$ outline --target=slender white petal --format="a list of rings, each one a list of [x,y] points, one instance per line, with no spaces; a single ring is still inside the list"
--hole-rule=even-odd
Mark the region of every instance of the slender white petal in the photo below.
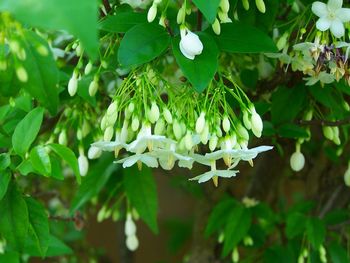
[[[323,31],[325,31],[329,29],[331,25],[332,21],[326,17],[321,17],[321,19],[320,17],[316,23],[316,26],[318,30]]]
[[[228,170],[217,170],[213,171],[210,171],[202,174],[198,176],[194,177],[188,180],[198,180],[198,183],[203,183],[208,181],[215,176],[226,178],[230,178],[236,176],[236,174],[240,171]]]
[[[118,141],[113,141],[109,142],[105,141],[101,141],[90,144],[95,147],[99,148],[104,151],[114,151],[115,149],[115,148],[119,147],[123,148],[128,149],[128,145],[124,143],[122,143]]]
[[[140,161],[147,165],[148,167],[153,168],[158,168],[158,163],[157,159],[149,155],[145,154],[143,154],[140,159]]]
[[[339,38],[343,36],[344,36],[345,31],[343,23],[338,19],[334,19],[336,20],[332,21],[330,28],[330,30],[335,37]]]
[[[337,18],[343,22],[347,22],[350,21],[350,9],[348,8],[341,8],[337,10],[336,10],[335,14]]]
[[[343,4],[343,0],[329,0],[327,4],[328,9],[331,11],[336,11],[336,10],[341,8]]]
[[[327,16],[328,12],[327,5],[324,3],[317,1],[312,4],[312,11],[316,16],[321,17]]]
[[[139,155],[134,155],[117,161],[116,163],[121,163],[123,164],[123,168],[125,168],[133,166],[139,159]]]

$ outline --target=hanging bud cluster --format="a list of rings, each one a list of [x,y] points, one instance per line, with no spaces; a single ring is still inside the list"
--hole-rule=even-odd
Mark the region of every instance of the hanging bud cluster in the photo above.
[[[230,5],[229,0],[221,0],[220,3],[217,15],[219,17],[217,17],[212,25],[212,28],[215,34],[219,35],[221,32],[221,27],[220,23],[229,23],[233,21],[229,18],[228,14],[230,7]]]
[[[137,228],[135,223],[133,220],[132,215],[129,211],[127,214],[127,218],[126,218],[124,230],[125,230],[126,240],[126,246],[130,251],[134,251],[138,249],[139,243],[138,239],[136,235]]]
[[[92,146],[107,151],[113,151],[118,158],[121,150],[128,153],[126,157],[116,161],[126,167],[136,164],[141,168],[142,164],[155,168],[160,165],[163,169],[171,170],[177,162],[179,167],[192,168],[194,162],[209,166],[211,171],[191,179],[205,182],[212,179],[217,186],[218,177],[234,177],[238,171],[232,170],[240,160],[252,162],[258,153],[271,149],[272,147],[262,146],[248,150],[249,134],[248,129],[252,130],[253,134],[260,138],[263,126],[261,119],[251,102],[239,100],[242,96],[235,95],[236,90],[227,87],[219,83],[214,83],[207,89],[206,94],[198,94],[190,87],[186,86],[179,88],[169,88],[169,84],[155,74],[153,70],[148,69],[146,73],[133,72],[117,90],[113,100],[101,120],[100,126],[103,133],[103,141],[96,142]],[[237,101],[241,108],[246,112],[245,123],[248,127],[244,127],[238,115],[229,108],[224,95],[228,91]],[[227,166],[227,170],[216,170],[216,162],[221,159]],[[203,149],[208,152],[204,155],[199,154]]]

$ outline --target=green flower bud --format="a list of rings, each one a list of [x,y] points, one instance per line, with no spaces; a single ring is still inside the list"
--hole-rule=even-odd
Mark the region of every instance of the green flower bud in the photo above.
[[[237,248],[236,246],[233,250],[232,255],[232,262],[235,263],[239,262],[239,253]]]
[[[332,127],[328,126],[323,126],[322,128],[324,136],[329,140],[333,141],[334,136]]]
[[[252,127],[252,131],[255,136],[259,138],[261,137],[263,128],[263,124],[262,120],[260,116],[255,110],[254,107],[252,111],[251,123]]]
[[[176,139],[179,140],[182,136],[182,131],[181,126],[177,120],[175,119],[173,123],[173,132]]]
[[[163,118],[159,118],[157,122],[156,123],[154,130],[155,135],[163,135],[165,130],[165,122]]]
[[[216,35],[220,35],[221,31],[221,28],[219,20],[218,21],[217,17],[212,25],[212,28],[214,32]]]
[[[225,115],[222,122],[222,127],[225,132],[228,133],[230,129],[230,122],[228,116]]]
[[[173,120],[172,118],[172,114],[170,112],[167,108],[164,108],[163,111],[163,115],[165,120],[168,124],[172,124]]]
[[[129,106],[128,104],[128,108],[129,112],[133,113],[135,108],[135,104],[133,102],[130,102]]]
[[[249,10],[249,0],[242,0],[242,4],[244,9],[247,11]]]
[[[68,83],[68,92],[70,96],[74,96],[76,94],[78,86],[78,76],[76,72],[77,71],[74,71],[71,78],[70,79]]]
[[[184,5],[179,9],[179,10],[177,14],[177,24],[183,24],[185,19],[186,13],[186,11]]]
[[[28,76],[27,71],[23,68],[25,67],[20,66],[16,69],[16,73],[18,80],[24,83],[26,83],[28,80]]]
[[[139,118],[136,116],[134,116],[132,120],[132,124],[131,125],[132,131],[136,132],[138,130],[140,122],[139,123]]]
[[[36,49],[39,54],[44,57],[47,56],[48,56],[49,52],[47,48],[43,45],[39,44],[41,45],[38,45]]]
[[[81,175],[82,176],[86,176],[86,175],[88,171],[89,165],[88,160],[85,155],[80,155],[78,158],[79,171]]]
[[[302,170],[305,164],[305,158],[303,154],[299,151],[297,151],[293,153],[290,159],[290,165],[292,170],[296,172],[298,172]]]
[[[111,115],[115,113],[117,110],[117,106],[118,106],[116,101],[113,101],[109,106],[107,110],[107,115]]]
[[[159,119],[160,114],[159,109],[156,103],[154,102],[152,102],[151,106],[151,110],[150,108],[148,116],[149,121],[153,124]]]
[[[344,174],[344,182],[346,186],[350,187],[350,165],[348,165],[348,167]]]
[[[67,145],[67,135],[65,130],[62,130],[59,135],[58,139],[58,143],[62,145]]]
[[[192,137],[192,133],[189,131],[188,130],[184,138],[185,144],[186,149],[189,151],[192,149],[193,145]]]
[[[248,111],[243,111],[243,123],[247,130],[250,130],[252,127],[251,122]]]
[[[209,126],[207,122],[206,122],[203,130],[201,134],[200,133],[200,138],[203,145],[206,145],[208,143],[209,137]]]
[[[246,141],[250,140],[249,139],[249,134],[247,130],[243,127],[241,123],[239,123],[236,125],[237,133],[238,135]]]
[[[91,73],[92,69],[93,66],[91,62],[87,62],[89,63],[85,66],[84,70],[84,74],[86,75],[89,75]]]
[[[228,13],[229,11],[230,5],[229,0],[221,0],[220,2],[220,6],[221,10],[225,13]]]
[[[264,0],[256,0],[255,3],[256,1],[256,6],[258,10],[262,13],[265,13],[266,12],[266,8],[265,5]]]
[[[113,126],[108,126],[105,131],[104,134],[104,141],[111,141],[112,138],[114,133]]]
[[[337,127],[333,127],[333,141],[336,145],[340,145],[341,143],[339,135],[339,128]]]
[[[205,113],[203,112],[201,112],[199,117],[198,118],[196,122],[196,132],[199,134],[201,134],[204,128],[205,124]]]
[[[153,3],[150,9],[148,10],[147,19],[149,23],[153,22],[157,14],[157,4]]]
[[[209,140],[209,148],[212,152],[216,149],[218,142],[218,137],[215,134],[211,135],[211,136]]]
[[[100,127],[103,132],[106,128],[107,126],[107,120],[106,116],[103,116],[101,120]]]
[[[1,60],[0,63],[0,71],[5,71],[7,68],[7,61],[5,60]]]
[[[99,87],[97,78],[95,77],[93,81],[90,84],[88,89],[89,93],[89,94],[91,97],[95,96],[96,92],[97,92],[98,88]]]

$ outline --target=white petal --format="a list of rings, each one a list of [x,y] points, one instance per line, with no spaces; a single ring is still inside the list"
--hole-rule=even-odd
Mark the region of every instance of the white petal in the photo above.
[[[139,160],[140,156],[138,155],[134,155],[129,157],[116,161],[118,162],[115,163],[123,163],[123,168],[131,167],[132,166]]]
[[[341,8],[343,3],[343,0],[329,0],[327,4],[328,9],[332,11],[336,11],[336,10]]]
[[[335,37],[339,38],[343,36],[344,36],[345,31],[343,23],[338,19],[336,19],[331,23],[330,30]]]
[[[191,60],[194,60],[195,56],[191,54],[188,54],[184,47],[183,46],[181,40],[179,46],[180,50],[185,57]]]
[[[158,168],[158,164],[157,159],[153,157],[146,154],[143,154],[140,159],[141,161],[149,167],[152,168]]]
[[[204,173],[195,177],[189,179],[190,181],[197,180],[198,180],[198,183],[201,183],[209,181],[214,175],[215,177],[215,171],[210,171],[205,173]]]
[[[316,16],[321,17],[327,16],[328,12],[327,5],[325,3],[319,2],[317,1],[312,4],[312,11]]]
[[[179,167],[184,168],[192,169],[194,160],[192,159],[190,160],[179,160],[178,165]]]
[[[336,17],[342,21],[342,22],[346,22],[350,21],[350,9],[348,8],[340,8],[342,9],[338,9],[335,13]]]
[[[217,170],[216,173],[217,176],[225,178],[230,178],[236,176],[236,174],[240,171],[232,170]]]
[[[321,31],[325,31],[329,29],[332,22],[332,21],[327,18],[323,17],[321,17],[321,19],[320,17],[316,23],[316,28]]]

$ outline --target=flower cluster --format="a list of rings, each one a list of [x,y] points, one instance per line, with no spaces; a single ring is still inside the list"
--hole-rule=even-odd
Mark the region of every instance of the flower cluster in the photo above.
[[[171,170],[177,161],[178,166],[191,169],[194,162],[210,167],[210,171],[192,178],[200,183],[213,179],[214,183],[218,185],[218,177],[234,177],[238,171],[234,169],[240,160],[251,162],[260,153],[271,149],[272,147],[264,146],[248,149],[249,134],[248,130],[252,130],[255,136],[260,137],[263,127],[262,120],[252,104],[239,87],[230,82],[233,87],[228,87],[221,81],[213,81],[204,94],[199,94],[186,85],[177,88],[169,87],[169,83],[156,74],[152,69],[147,69],[146,72],[133,72],[117,90],[112,102],[101,120],[101,128],[103,132],[103,140],[96,142],[91,146],[107,151],[113,151],[117,157],[122,149],[128,153],[126,157],[116,161],[122,164],[124,168],[137,164],[141,170],[142,164],[155,168],[160,165],[163,169]],[[221,158],[228,168],[223,170],[217,169],[217,162]],[[237,101],[236,112],[227,102],[228,97]],[[207,151],[205,155],[198,154],[203,151]],[[238,118],[240,113],[242,121]]]

